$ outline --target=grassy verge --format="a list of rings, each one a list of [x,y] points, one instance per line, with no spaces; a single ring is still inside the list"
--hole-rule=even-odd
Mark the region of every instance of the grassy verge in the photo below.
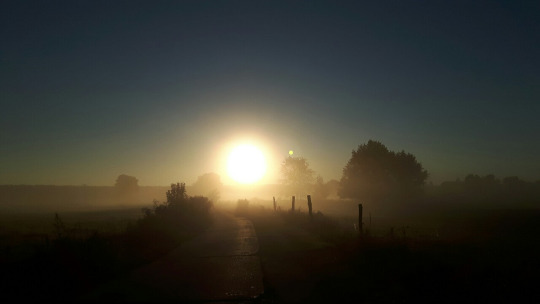
[[[338,301],[352,301],[369,303],[422,302],[445,303],[468,300],[484,302],[535,301],[540,299],[539,293],[535,291],[535,278],[540,267],[537,257],[540,253],[540,245],[537,240],[538,222],[521,223],[529,229],[513,229],[520,232],[519,235],[508,233],[491,237],[429,240],[386,236],[360,238],[341,226],[333,219],[320,214],[312,219],[304,213],[276,212],[261,209],[244,212],[254,223],[259,238],[260,252],[265,279],[266,297],[278,303],[326,303]],[[537,229],[530,229],[532,224]]]
[[[73,301],[100,285],[119,277],[140,266],[157,259],[191,238],[205,230],[211,223],[211,211],[212,204],[206,197],[190,197],[186,195],[184,185],[177,185],[166,203],[155,202],[153,207],[143,209],[140,217],[127,222],[120,231],[115,224],[111,230],[93,228],[95,221],[86,226],[79,224],[74,225],[66,222],[57,214],[49,219],[52,230],[48,233],[40,233],[31,239],[25,239],[20,235],[10,234],[1,239],[0,266],[3,270],[0,274],[0,284],[5,291],[2,295],[8,299],[29,300],[34,301],[61,300]]]

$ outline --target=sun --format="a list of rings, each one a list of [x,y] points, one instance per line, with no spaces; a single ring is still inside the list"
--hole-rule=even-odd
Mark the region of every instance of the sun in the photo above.
[[[227,166],[227,171],[229,176],[237,182],[245,184],[251,184],[257,182],[265,175],[267,166],[265,158],[262,152],[256,147],[252,145],[246,144],[245,145],[241,145],[234,147],[228,157]]]

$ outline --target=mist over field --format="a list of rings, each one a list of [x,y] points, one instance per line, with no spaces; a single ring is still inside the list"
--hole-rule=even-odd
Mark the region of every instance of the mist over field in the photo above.
[[[452,303],[467,301],[482,303],[540,303],[537,280],[540,269],[540,112],[538,76],[540,69],[540,1],[243,1],[60,1],[8,0],[2,2],[0,34],[0,288],[3,302],[62,302],[319,303]]]
[[[516,176],[499,178],[491,174],[483,176],[472,174],[436,185],[426,182],[429,172],[412,153],[392,151],[379,141],[370,140],[353,150],[340,179],[326,181],[313,168],[318,166],[291,150],[279,165],[280,181],[276,184],[257,183],[268,166],[253,147],[238,146],[241,157],[230,157],[228,161],[229,177],[236,179],[237,183],[225,184],[219,174],[212,172],[201,174],[192,183],[172,182],[169,187],[141,186],[136,176],[119,174],[112,186],[0,185],[0,229],[1,263],[7,271],[1,278],[5,286],[10,286],[9,296],[35,299],[25,294],[22,283],[47,276],[50,280],[34,289],[48,299],[97,300],[115,294],[122,301],[137,299],[156,300],[213,300],[231,299],[227,290],[243,290],[234,298],[247,299],[262,298],[282,303],[305,301],[316,303],[339,299],[374,299],[384,291],[390,301],[401,294],[388,288],[406,288],[408,300],[428,299],[436,300],[441,292],[455,291],[452,299],[466,294],[483,295],[495,285],[501,290],[483,298],[514,298],[510,295],[533,282],[529,278],[539,266],[536,258],[540,248],[535,240],[540,230],[540,182],[525,181]],[[210,268],[218,277],[193,281],[188,273],[207,274]],[[234,265],[223,269],[207,256],[226,254],[219,263]],[[234,280],[237,271],[246,271],[247,281]],[[430,291],[412,292],[418,285],[429,286]],[[505,279],[508,275],[521,277],[510,285]],[[357,284],[369,279],[372,285],[358,289]],[[239,257],[251,259],[237,270]],[[174,276],[156,287],[154,280]],[[477,283],[488,278],[495,281],[488,285]],[[471,273],[459,278],[465,266]],[[54,286],[71,286],[68,292]],[[533,294],[523,293],[523,298],[532,299]],[[430,273],[431,280],[424,279],[424,272]],[[310,281],[303,278],[305,272],[310,274]],[[290,290],[289,284],[295,284],[297,290]],[[182,281],[182,288],[172,288]],[[7,275],[20,268],[16,275]],[[401,277],[391,279],[397,272]]]

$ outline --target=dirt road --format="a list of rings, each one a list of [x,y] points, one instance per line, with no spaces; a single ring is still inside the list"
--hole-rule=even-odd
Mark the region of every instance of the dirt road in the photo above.
[[[128,278],[110,283],[97,293],[90,296],[90,300],[123,301],[135,302],[158,301],[192,301],[196,302],[213,301],[247,301],[256,299],[264,292],[260,259],[257,254],[259,247],[257,236],[251,222],[244,218],[236,217],[230,213],[216,211],[213,226],[206,232],[194,239],[185,243],[163,258],[134,271]]]

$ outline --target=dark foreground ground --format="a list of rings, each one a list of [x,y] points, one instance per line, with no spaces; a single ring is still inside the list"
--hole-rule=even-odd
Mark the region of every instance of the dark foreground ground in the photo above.
[[[385,227],[379,227],[379,233],[360,237],[357,232],[332,217],[316,214],[311,218],[304,212],[274,212],[257,207],[239,211],[238,216],[249,218],[254,224],[259,250],[249,255],[257,255],[261,265],[264,289],[262,296],[251,299],[250,302],[275,303],[328,303],[345,302],[368,303],[451,303],[467,301],[482,303],[540,303],[540,293],[537,287],[540,267],[540,210],[511,210],[458,213],[441,218],[429,217],[430,222],[438,222],[440,235],[424,238],[400,232],[396,227],[394,233],[381,233]],[[2,266],[0,290],[6,302],[26,300],[39,301],[75,301],[100,286],[141,266],[141,257],[134,259],[134,251],[120,252],[114,250],[114,239],[92,234],[83,240],[64,244],[53,239],[32,244],[22,239],[28,234],[21,234],[18,238],[29,246],[5,246],[7,236],[3,236],[0,260]],[[136,239],[134,249],[141,247],[149,250],[151,254],[142,260],[158,260],[167,254],[158,255],[156,249],[168,248],[155,239],[154,246]],[[178,276],[178,282],[191,282],[181,272],[167,279],[172,281]],[[17,248],[23,248],[27,253],[19,252]],[[107,299],[100,297],[99,303]],[[387,219],[390,224],[396,221]]]
[[[456,233],[447,239],[435,239],[427,240],[398,237],[368,237],[360,238],[342,230],[337,223],[323,217],[311,219],[305,215],[275,214],[268,212],[250,214],[258,234],[267,301],[279,303],[334,303],[339,301],[365,303],[453,303],[467,301],[482,303],[538,303],[540,296],[538,286],[540,247],[540,213],[536,211],[511,213],[503,218],[489,213],[456,223]]]

